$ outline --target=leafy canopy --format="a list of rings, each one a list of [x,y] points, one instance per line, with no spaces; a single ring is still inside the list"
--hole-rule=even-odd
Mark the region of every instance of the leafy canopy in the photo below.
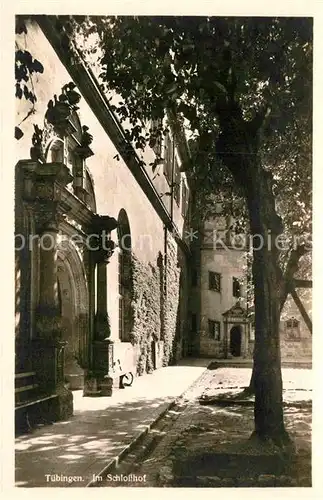
[[[74,41],[93,66],[98,68],[97,74],[107,94],[112,91],[122,98],[112,106],[126,128],[128,140],[140,149],[153,144],[165,130],[161,127],[147,129],[147,121],[162,119],[166,109],[176,118],[189,138],[192,160],[187,170],[204,205],[209,202],[209,213],[220,195],[232,198],[243,194],[222,162],[217,138],[228,118],[240,112],[257,139],[256,152],[260,155],[264,168],[273,172],[276,209],[283,216],[286,237],[291,240],[295,235],[304,241],[311,233],[311,221],[312,75],[312,18],[174,17],[77,17],[73,19]],[[84,54],[85,41],[89,41],[87,53]],[[241,150],[241,161],[247,152]]]

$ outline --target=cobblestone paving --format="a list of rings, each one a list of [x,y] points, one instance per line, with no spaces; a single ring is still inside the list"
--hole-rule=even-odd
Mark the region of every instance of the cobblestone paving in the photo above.
[[[289,403],[285,411],[286,426],[296,445],[296,455],[287,473],[283,471],[275,474],[252,473],[252,463],[243,475],[239,474],[239,465],[226,464],[222,460],[226,457],[218,458],[216,464],[212,464],[212,453],[248,438],[253,430],[253,406],[232,405],[225,407],[199,405],[199,399],[204,392],[210,394],[219,391],[240,390],[248,384],[252,370],[245,368],[222,367],[216,370],[207,370],[185,393],[176,404],[122,463],[113,471],[98,482],[97,486],[133,486],[137,487],[170,486],[210,487],[249,486],[311,486],[311,454],[310,450],[311,430],[311,407],[308,403],[311,396],[310,370],[299,370],[295,369],[282,370],[285,389],[284,400]],[[209,463],[200,463],[195,457],[211,457]],[[305,403],[303,407],[296,406],[297,398]]]

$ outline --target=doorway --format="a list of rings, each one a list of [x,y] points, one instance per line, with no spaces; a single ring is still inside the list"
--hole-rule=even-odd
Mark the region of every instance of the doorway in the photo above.
[[[77,390],[84,387],[84,372],[85,362],[88,356],[88,340],[87,336],[89,319],[87,286],[84,277],[84,273],[81,261],[72,249],[66,246],[63,251],[59,248],[58,256],[57,277],[57,281],[59,305],[62,324],[62,340],[67,342],[64,352],[64,371],[65,381],[68,385],[70,390]]]
[[[230,352],[232,356],[237,357],[241,356],[241,348],[242,336],[241,327],[240,325],[236,325],[231,328],[230,333]]]

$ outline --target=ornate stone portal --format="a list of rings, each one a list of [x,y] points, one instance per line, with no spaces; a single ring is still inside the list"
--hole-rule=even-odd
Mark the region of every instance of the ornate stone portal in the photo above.
[[[40,394],[50,394],[54,392],[57,396],[56,415],[60,418],[68,418],[73,412],[73,401],[72,394],[64,387],[64,353],[65,343],[62,339],[61,333],[62,329],[58,300],[57,279],[57,238],[60,224],[70,208],[63,195],[67,185],[73,180],[68,169],[63,163],[44,163],[36,162],[32,161],[21,162],[21,167],[23,178],[23,199],[27,202],[34,221],[34,225],[39,253],[39,300],[35,313],[35,324],[32,341],[32,366],[36,373]]]
[[[250,321],[246,310],[241,306],[239,300],[235,305],[223,314],[224,322],[224,358],[239,357],[248,357],[248,347],[249,337]]]
[[[30,331],[23,331],[23,341],[31,354],[30,366],[36,374],[38,388],[34,398],[36,404],[42,396],[55,395],[55,419],[67,418],[73,414],[73,395],[66,382],[73,371],[70,357],[74,356],[85,380],[84,395],[93,395],[90,390],[93,380],[98,395],[111,393],[109,373],[113,364],[113,343],[109,340],[110,330],[107,308],[107,291],[106,268],[115,246],[110,234],[117,226],[117,221],[108,215],[100,216],[92,211],[95,206],[94,189],[88,190],[90,177],[87,173],[85,160],[94,154],[89,146],[93,138],[85,125],[81,125],[75,109],[80,97],[73,84],[65,85],[59,97],[49,103],[43,130],[35,124],[30,153],[32,159],[20,161],[17,166],[17,195],[20,203],[16,223],[16,233],[19,233],[20,219],[29,218],[25,236],[34,240],[28,254],[24,250],[17,255],[20,268],[29,268],[30,281],[23,285],[29,289],[23,301],[18,304],[30,325]],[[64,273],[68,272],[71,285],[68,292],[58,265],[63,266]],[[97,269],[97,284],[94,283],[95,269]],[[72,301],[69,308],[67,302],[62,304],[64,300]],[[97,301],[97,310],[95,315],[94,306]],[[70,330],[70,335],[66,335],[66,328]],[[66,300],[64,293],[71,294]],[[24,366],[18,360],[17,366]],[[21,349],[16,355],[21,356]]]

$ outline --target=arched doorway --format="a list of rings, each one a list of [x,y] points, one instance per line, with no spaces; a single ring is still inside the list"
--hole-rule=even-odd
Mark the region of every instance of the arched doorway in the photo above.
[[[241,350],[242,334],[241,327],[240,325],[236,325],[231,328],[230,333],[230,352],[232,356],[237,357],[241,356]]]
[[[131,304],[132,300],[133,292],[132,267],[131,263],[132,259],[131,255],[132,247],[130,228],[128,217],[124,209],[121,209],[118,216],[118,262],[119,300],[119,336],[121,341],[128,342],[130,341],[130,336],[133,326],[133,313]]]
[[[84,385],[84,369],[87,365],[88,351],[89,315],[88,287],[83,264],[75,248],[70,244],[66,244],[59,246],[57,271],[58,291],[60,310],[62,321],[62,339],[67,342],[64,354],[64,369],[65,379],[71,390],[81,389]]]

